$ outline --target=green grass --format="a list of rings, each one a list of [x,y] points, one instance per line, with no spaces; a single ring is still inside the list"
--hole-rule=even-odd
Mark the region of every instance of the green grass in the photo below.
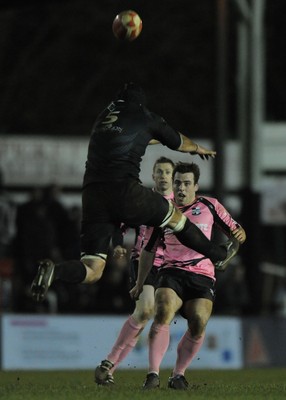
[[[151,391],[141,391],[142,383],[145,377],[146,371],[117,371],[115,375],[116,384],[113,388],[99,387],[93,383],[93,371],[74,371],[44,372],[26,371],[0,372],[0,399],[11,400],[135,400],[143,399],[148,400],[175,399],[205,400],[218,399],[234,400],[239,399],[243,400],[262,399],[273,400],[286,399],[286,369],[246,369],[237,371],[213,370],[192,370],[187,372],[186,377],[190,384],[190,389],[186,391],[175,391],[167,388],[166,384],[170,371],[162,371],[160,376],[161,380],[161,388]]]

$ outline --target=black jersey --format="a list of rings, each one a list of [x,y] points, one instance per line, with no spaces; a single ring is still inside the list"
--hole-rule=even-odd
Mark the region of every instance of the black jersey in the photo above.
[[[94,182],[105,182],[123,179],[130,177],[137,179],[139,178],[141,160],[151,139],[156,139],[171,149],[176,150],[180,146],[181,142],[179,133],[169,126],[163,118],[151,112],[142,104],[137,101],[123,100],[119,98],[111,102],[105,110],[101,113],[96,121],[91,134],[86,165],[86,170],[84,180],[84,185]]]

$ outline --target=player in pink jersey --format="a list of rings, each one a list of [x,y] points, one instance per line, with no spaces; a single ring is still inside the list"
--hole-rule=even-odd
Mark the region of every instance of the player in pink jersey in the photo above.
[[[128,354],[135,346],[143,329],[154,314],[154,288],[158,271],[164,261],[163,256],[163,244],[160,242],[157,248],[152,267],[144,283],[142,291],[136,303],[135,309],[133,313],[126,321],[123,325],[118,337],[106,359],[102,361],[95,371],[95,382],[100,385],[109,386],[114,384],[113,373],[118,365]],[[167,199],[173,199],[172,182],[172,176],[174,165],[173,161],[165,157],[161,157],[154,163],[152,177],[155,183],[154,190],[162,195]],[[143,225],[138,228],[135,245],[131,252],[131,287],[135,286],[138,270],[138,261],[145,235],[146,227],[147,226]],[[120,258],[126,255],[126,249],[120,244],[114,247],[114,256]]]
[[[149,333],[149,371],[143,386],[144,389],[154,389],[160,386],[159,373],[160,365],[169,345],[169,326],[178,310],[188,322],[188,328],[178,344],[177,351],[177,360],[171,376],[168,382],[168,387],[173,389],[184,390],[188,388],[188,383],[184,376],[185,371],[199,350],[203,342],[207,323],[211,315],[215,296],[215,268],[212,262],[204,256],[182,245],[175,237],[169,229],[161,230],[155,228],[151,230],[151,234],[145,233],[145,238],[149,236],[147,244],[141,254],[137,283],[130,293],[132,297],[137,298],[141,291],[145,278],[148,273],[160,235],[163,234],[165,246],[164,255],[164,262],[158,274],[155,296],[155,317]],[[175,166],[173,174],[173,187],[175,203],[187,217],[201,229],[207,237],[211,238],[214,226],[218,227],[228,236],[233,235],[242,244],[246,238],[245,230],[235,221],[224,207],[217,199],[209,197],[197,197],[198,183],[200,172],[199,167],[193,163],[180,163]]]

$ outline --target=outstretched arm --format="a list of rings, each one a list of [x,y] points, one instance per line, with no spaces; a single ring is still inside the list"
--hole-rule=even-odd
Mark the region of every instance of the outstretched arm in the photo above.
[[[186,136],[179,132],[179,133],[181,137],[181,144],[179,148],[177,150],[181,152],[187,152],[193,154],[198,154],[202,159],[210,157],[214,158],[216,155],[216,151],[206,149],[206,148],[196,143]]]

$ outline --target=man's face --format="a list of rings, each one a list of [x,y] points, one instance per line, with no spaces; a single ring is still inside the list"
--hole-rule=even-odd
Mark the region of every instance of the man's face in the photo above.
[[[197,189],[198,191],[198,184],[194,184],[194,175],[192,172],[188,173],[179,173],[177,172],[174,177],[173,184],[173,190],[176,204],[180,206],[183,206],[191,203],[195,200]]]
[[[173,168],[171,164],[169,163],[158,163],[156,165],[152,175],[153,179],[155,183],[155,188],[159,193],[166,192],[171,192],[172,190],[172,176]]]

